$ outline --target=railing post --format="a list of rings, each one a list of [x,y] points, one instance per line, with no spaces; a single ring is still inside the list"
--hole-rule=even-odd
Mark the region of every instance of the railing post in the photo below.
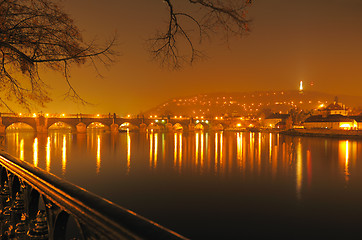
[[[47,240],[48,238],[48,229],[46,216],[44,210],[39,210],[39,211],[35,220],[34,219],[34,224],[28,232],[27,235],[28,236],[30,240]]]
[[[28,163],[15,158],[5,153],[0,153],[0,163],[2,166],[2,176],[3,185],[0,192],[0,202],[1,206],[0,213],[0,239],[36,240],[57,239],[63,239],[67,232],[67,221],[69,216],[75,221],[78,227],[77,235],[84,239],[109,239],[113,240],[124,239],[161,239],[159,240],[185,239],[185,238],[128,210],[116,205],[72,184]],[[37,210],[45,208],[45,210]]]

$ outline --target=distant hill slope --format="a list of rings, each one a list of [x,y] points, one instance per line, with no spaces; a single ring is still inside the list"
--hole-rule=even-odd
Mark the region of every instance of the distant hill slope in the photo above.
[[[322,104],[327,105],[334,102],[336,95],[317,92],[307,91],[300,93],[298,91],[290,90],[288,91],[261,91],[237,93],[221,93],[201,94],[192,96],[175,98],[145,112],[145,116],[153,115],[164,116],[171,115],[169,116],[179,115],[196,117],[197,116],[203,116],[208,117],[221,116],[226,114],[231,115],[257,115],[262,112],[266,113],[271,112],[279,112],[286,113],[291,109],[296,108],[306,110],[316,109]],[[350,109],[355,109],[358,113],[358,109],[362,109],[362,97],[349,96],[341,95],[337,95],[339,103],[344,105]]]

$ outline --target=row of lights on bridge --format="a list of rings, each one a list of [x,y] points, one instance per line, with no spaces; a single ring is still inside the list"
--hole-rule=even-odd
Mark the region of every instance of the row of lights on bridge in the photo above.
[[[150,119],[156,119],[157,121],[158,116],[156,115],[152,115],[151,114]],[[182,119],[186,117],[180,116],[174,116],[174,119]],[[214,117],[215,120],[224,120],[224,118],[222,117]],[[199,116],[194,117],[197,119],[204,119],[204,116],[199,117]],[[34,113],[33,112],[32,117],[34,117],[34,118],[38,116],[38,114]],[[61,117],[66,117],[67,115],[63,113],[64,114],[57,115]],[[47,113],[43,115],[46,117],[49,117],[50,115],[51,114]],[[101,117],[101,115],[99,114],[97,114],[93,116],[97,117]],[[21,113],[17,114],[20,116],[23,116],[23,114]],[[131,115],[127,115],[127,118],[131,118]],[[242,118],[241,116],[240,120],[244,120],[243,116]],[[260,117],[259,120],[261,120]]]
[[[39,114],[33,113],[32,116],[33,117],[35,118],[36,117],[39,115],[43,115],[43,114]],[[50,115],[51,114],[48,113],[44,114],[45,117],[49,117]],[[58,116],[63,117],[64,117],[67,115],[63,113],[63,114],[58,115]],[[22,116],[24,116],[24,114],[22,113],[17,114],[21,117]],[[102,116],[99,114],[97,114],[94,116],[98,117]],[[127,116],[130,117],[130,115]]]

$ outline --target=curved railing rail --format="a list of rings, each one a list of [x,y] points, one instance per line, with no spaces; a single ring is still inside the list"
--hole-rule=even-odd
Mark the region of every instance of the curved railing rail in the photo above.
[[[73,218],[77,231],[77,238],[83,239],[185,239],[184,237],[161,226],[149,220],[85,190],[53,175],[9,155],[4,152],[0,152],[0,179],[1,183],[0,200],[0,229],[1,239],[66,239],[69,224],[68,220]]]

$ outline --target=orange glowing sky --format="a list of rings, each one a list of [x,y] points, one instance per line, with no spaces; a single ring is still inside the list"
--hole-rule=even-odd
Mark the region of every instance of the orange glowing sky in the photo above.
[[[44,78],[51,87],[54,101],[41,111],[57,113],[100,113],[137,114],[174,97],[213,92],[240,92],[258,90],[281,90],[298,89],[300,80],[305,81],[305,89],[336,94],[362,95],[362,0],[256,0],[248,13],[252,20],[251,33],[241,39],[232,39],[228,45],[216,37],[209,41],[204,41],[200,48],[207,52],[208,58],[177,71],[162,69],[157,63],[152,62],[145,46],[145,40],[153,35],[157,29],[163,29],[167,20],[167,10],[161,0],[154,1],[146,0],[129,1],[119,0],[65,0],[61,3],[83,32],[86,39],[96,38],[100,41],[110,39],[116,30],[118,34],[120,56],[117,62],[108,69],[100,68],[104,78],[100,79],[91,67],[72,67],[72,83],[81,95],[94,105],[84,106],[69,102],[64,102],[61,95],[66,91],[65,83],[58,74],[48,73],[44,74]],[[308,82],[314,82],[313,88],[307,86]]]

